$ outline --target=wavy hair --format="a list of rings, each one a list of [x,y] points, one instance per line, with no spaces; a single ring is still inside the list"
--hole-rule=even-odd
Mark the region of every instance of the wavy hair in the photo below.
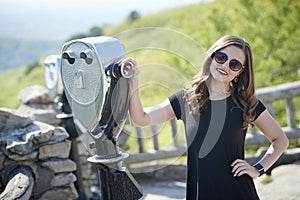
[[[207,101],[209,97],[209,93],[208,88],[206,82],[211,76],[210,70],[210,66],[212,61],[212,54],[215,52],[225,48],[228,46],[233,45],[242,49],[245,55],[246,59],[244,65],[245,66],[244,71],[240,74],[237,82],[232,81],[230,85],[232,92],[232,97],[235,103],[243,112],[243,128],[245,129],[254,121],[255,115],[255,109],[258,103],[258,100],[255,94],[255,85],[253,65],[252,51],[250,45],[242,38],[237,36],[231,35],[226,35],[217,40],[208,50],[205,58],[202,65],[202,69],[199,73],[195,75],[189,86],[185,91],[185,97],[187,100],[191,115],[197,113],[199,109],[201,109]]]

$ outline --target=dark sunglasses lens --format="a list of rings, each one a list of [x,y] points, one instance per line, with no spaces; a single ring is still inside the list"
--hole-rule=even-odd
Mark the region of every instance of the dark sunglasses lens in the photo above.
[[[215,55],[215,61],[220,64],[222,64],[226,62],[227,60],[228,59],[226,54],[221,52],[216,52]]]
[[[235,60],[231,60],[229,65],[231,70],[234,71],[238,71],[242,68],[242,64],[237,60],[233,59]]]

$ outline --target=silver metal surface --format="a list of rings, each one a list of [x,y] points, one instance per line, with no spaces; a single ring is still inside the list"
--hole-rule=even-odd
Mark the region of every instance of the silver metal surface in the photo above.
[[[82,38],[84,39],[70,41],[64,44],[62,51],[62,65],[61,69],[62,81],[65,89],[66,95],[72,109],[74,115],[85,129],[92,130],[97,126],[102,116],[101,110],[105,110],[104,105],[107,93],[109,89],[111,80],[110,77],[105,74],[105,70],[110,64],[123,58],[125,58],[125,50],[123,44],[119,41],[117,39],[105,36],[99,36],[101,37]]]
[[[45,79],[45,83],[48,90],[48,94],[51,100],[53,100],[56,98],[57,94],[61,94],[63,89],[62,88],[61,78],[60,76],[61,56],[59,55],[50,55],[48,56],[47,56],[44,62],[44,66],[45,70],[44,73]]]

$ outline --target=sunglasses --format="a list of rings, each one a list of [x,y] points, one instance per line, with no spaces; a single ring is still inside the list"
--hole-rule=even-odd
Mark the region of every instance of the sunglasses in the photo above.
[[[226,54],[222,52],[218,51],[219,52],[214,52],[211,57],[213,58],[214,56],[215,61],[220,64],[224,64],[228,59],[228,58],[227,54]],[[238,60],[234,59],[232,59],[231,61],[230,59],[229,66],[232,71],[238,71],[243,68],[244,68],[246,67],[242,65]]]

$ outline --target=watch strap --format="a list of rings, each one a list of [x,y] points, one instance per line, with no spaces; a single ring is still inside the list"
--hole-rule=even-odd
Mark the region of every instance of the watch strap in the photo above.
[[[259,172],[259,177],[263,175],[265,173],[264,168],[260,163],[255,164],[254,166]]]

